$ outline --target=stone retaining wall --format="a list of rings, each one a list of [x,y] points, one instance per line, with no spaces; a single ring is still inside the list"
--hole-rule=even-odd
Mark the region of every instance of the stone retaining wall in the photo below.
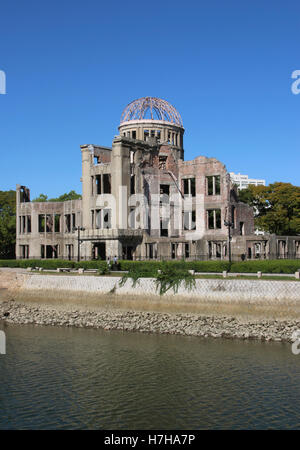
[[[276,302],[284,303],[284,302],[300,304],[300,283],[291,281],[238,280],[202,279],[196,279],[196,286],[192,291],[188,291],[183,285],[179,287],[177,295],[191,301],[199,300],[204,301],[219,301],[228,303],[241,302],[265,303],[268,304]],[[122,279],[118,277],[79,276],[31,275],[26,276],[21,289],[25,291],[28,290],[37,291],[41,290],[50,292],[59,291],[80,292],[104,294],[113,293],[120,296],[136,296],[151,297],[155,296],[160,298],[156,289],[155,279],[145,278],[139,280],[135,286],[132,285],[132,281],[128,279],[124,286],[120,287],[118,282]],[[166,295],[175,295],[171,289]]]
[[[123,287],[117,287],[121,278],[111,277],[42,275],[0,271],[0,318],[4,323],[88,327],[120,330],[188,335],[192,336],[291,341],[293,333],[300,329],[300,283],[289,281],[233,280],[197,279],[195,288],[191,293],[181,286],[177,295],[158,296],[156,291],[154,279],[141,279],[135,288],[129,279]]]

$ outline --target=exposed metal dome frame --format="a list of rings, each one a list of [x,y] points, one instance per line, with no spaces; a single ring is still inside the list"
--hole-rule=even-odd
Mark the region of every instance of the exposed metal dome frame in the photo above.
[[[134,121],[140,121],[144,120],[147,112],[149,111],[151,120],[157,120],[171,123],[181,127],[183,127],[183,125],[181,117],[177,110],[169,103],[163,99],[152,97],[143,97],[129,103],[123,111],[121,116],[120,125],[127,122]]]

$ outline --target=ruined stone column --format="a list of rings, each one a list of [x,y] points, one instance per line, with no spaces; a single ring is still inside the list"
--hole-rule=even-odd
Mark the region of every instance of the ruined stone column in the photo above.
[[[81,146],[82,160],[82,221],[83,227],[88,228],[90,227],[90,209],[91,187],[91,154],[89,146]]]

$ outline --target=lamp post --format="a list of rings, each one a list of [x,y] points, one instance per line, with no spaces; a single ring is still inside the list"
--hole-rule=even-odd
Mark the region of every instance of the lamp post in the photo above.
[[[84,231],[85,229],[85,228],[78,226],[73,228],[73,232],[77,231],[78,233],[77,237],[78,243],[78,252],[77,261],[80,262],[80,242],[81,244],[80,235],[80,231]]]
[[[224,220],[224,224],[228,229],[228,249],[229,265],[231,265],[231,238],[232,240],[230,229],[232,228],[234,224],[230,221]]]

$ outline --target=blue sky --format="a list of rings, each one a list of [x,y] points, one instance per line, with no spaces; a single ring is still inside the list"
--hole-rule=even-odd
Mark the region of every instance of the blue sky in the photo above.
[[[254,178],[265,178],[267,182],[282,181],[299,185],[300,147],[300,95],[293,95],[291,89],[293,71],[300,68],[299,35],[300,31],[300,3],[296,1],[256,0],[162,1],[65,1],[12,0],[1,4],[0,15],[0,69],[6,72],[7,95],[0,95],[0,145],[1,153],[0,190],[15,189],[16,183],[30,186],[32,199],[42,193],[52,197],[74,189],[81,193],[81,162],[80,145],[89,143],[110,146],[117,129],[122,111],[126,105],[134,99],[145,96],[156,96],[167,100],[177,108],[182,117],[185,130],[185,160],[200,155],[215,157],[224,163],[229,171],[245,173]]]

